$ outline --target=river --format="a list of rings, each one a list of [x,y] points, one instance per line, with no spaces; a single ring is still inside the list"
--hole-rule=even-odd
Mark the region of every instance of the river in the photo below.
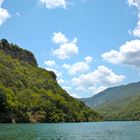
[[[44,124],[0,124],[0,140],[140,140],[140,122],[94,122],[92,123],[68,123]]]

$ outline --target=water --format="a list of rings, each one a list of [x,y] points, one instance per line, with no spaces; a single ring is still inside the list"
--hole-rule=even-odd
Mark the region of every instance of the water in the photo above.
[[[0,124],[0,140],[140,140],[140,122],[95,122],[93,123],[68,123],[48,124]]]

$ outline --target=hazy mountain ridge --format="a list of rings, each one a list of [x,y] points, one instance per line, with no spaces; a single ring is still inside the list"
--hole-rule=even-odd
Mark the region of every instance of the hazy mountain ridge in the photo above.
[[[138,111],[140,111],[140,106],[136,107],[137,109],[138,110],[133,110],[132,107],[134,105],[136,105],[135,102],[140,99],[140,82],[135,82],[137,83],[131,83],[127,85],[118,86],[118,87],[109,88],[105,90],[90,98],[86,98],[81,100],[85,102],[85,104],[86,104],[92,108],[93,108],[97,111],[99,111],[104,117],[105,115],[105,119],[110,120],[138,120],[140,119],[140,113],[139,115],[139,119],[135,115],[131,115],[130,117],[131,112],[134,114],[138,114]]]

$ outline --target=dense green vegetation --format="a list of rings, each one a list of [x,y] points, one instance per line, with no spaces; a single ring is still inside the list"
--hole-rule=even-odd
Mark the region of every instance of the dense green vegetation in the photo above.
[[[6,54],[2,49],[0,52],[0,122],[71,122],[92,121],[96,121],[102,119],[98,114],[88,107],[82,102],[75,99],[68,94],[58,84],[56,80],[56,76],[54,73],[30,64],[26,61],[19,61],[19,59],[15,59],[11,56]]]
[[[132,97],[134,96],[131,97],[124,100],[126,101],[122,100],[123,101],[119,100],[111,103],[106,104],[108,103],[99,106],[95,108],[96,110],[97,111],[101,113],[104,117],[105,120],[109,120],[114,121],[114,120],[118,121],[122,120],[123,121],[136,120],[140,120],[140,96],[136,96]]]
[[[90,98],[84,99],[82,99],[87,105],[91,107],[97,111],[103,116],[104,116],[104,120],[140,120],[140,82],[136,82],[138,83],[132,83],[124,86],[124,85],[122,86],[111,88],[108,89]]]
[[[138,100],[140,103],[140,98],[137,97],[139,96],[131,96],[126,98],[116,100],[111,102],[102,104],[96,107],[94,107],[95,110],[99,112],[103,115],[105,120],[112,120],[110,121],[115,120],[138,120],[140,119],[140,115],[139,113],[139,117],[138,119],[138,115],[137,115],[140,110],[140,106],[137,103]]]
[[[139,97],[135,97],[131,103],[124,108],[123,107],[115,117],[114,115],[114,119],[119,120],[127,120],[125,121],[130,120],[135,120],[140,121],[140,95]]]

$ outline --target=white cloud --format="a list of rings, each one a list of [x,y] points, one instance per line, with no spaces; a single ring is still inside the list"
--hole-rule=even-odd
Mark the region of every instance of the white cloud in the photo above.
[[[75,63],[72,65],[63,64],[63,68],[67,69],[69,74],[72,75],[80,74],[83,73],[87,72],[90,68],[88,64],[84,62],[79,62]]]
[[[62,67],[68,70],[69,69],[71,68],[71,65],[66,64],[64,63]]]
[[[54,39],[52,39],[54,43],[59,44],[60,44],[59,48],[57,49],[52,49],[52,55],[56,56],[57,58],[61,59],[65,60],[63,59],[68,59],[77,54],[78,54],[78,46],[76,45],[77,41],[77,38],[74,38],[73,41],[69,41],[69,40],[65,35],[60,32],[56,33],[54,33],[53,38]]]
[[[75,98],[82,98],[76,94],[71,92],[72,88],[73,87],[67,86],[62,86],[63,89],[66,90],[69,95]]]
[[[73,56],[77,54],[78,54],[78,48],[76,44],[72,42],[68,43],[67,43],[60,45],[60,47],[58,49],[52,50],[52,54],[56,56],[60,59],[64,59],[62,60],[67,59],[68,59]]]
[[[133,6],[137,7],[138,11],[138,20],[137,25],[132,32],[135,37],[139,37],[140,39],[140,0],[128,0],[128,2],[129,6]]]
[[[4,0],[0,0],[0,4],[1,6]]]
[[[61,44],[65,43],[69,41],[66,36],[62,33],[60,32],[55,33],[57,32],[53,33],[53,36],[52,41],[57,44]]]
[[[87,92],[87,89],[86,88],[82,86],[79,86],[75,89],[78,91],[85,93]]]
[[[102,53],[102,57],[105,61],[109,61],[107,62],[114,64],[119,64],[133,67],[138,68],[140,68],[140,40],[136,39],[136,40],[127,41],[126,43],[121,46],[120,46],[119,50],[112,50],[108,52],[105,52],[103,55]],[[140,37],[140,0],[128,0],[129,7],[130,6],[135,6],[138,10],[138,20],[137,25],[133,31],[130,31],[129,29],[129,34],[130,32],[136,37]]]
[[[69,91],[70,90],[73,88],[69,86],[62,86],[62,88],[66,90],[68,93]]]
[[[138,26],[133,30],[133,34],[135,37],[139,37],[140,39],[140,24],[138,24]]]
[[[1,7],[3,2],[4,2],[4,0],[0,0],[0,27],[10,16],[9,11],[8,13],[7,9],[4,9]]]
[[[47,67],[48,68],[44,68],[49,71],[53,71],[57,76],[57,78],[58,78],[62,77],[62,73],[59,72],[55,69]]]
[[[73,94],[73,90],[71,93],[72,88],[68,86],[62,86],[63,89],[71,96],[75,98],[82,98],[82,97],[74,93]]]
[[[73,93],[69,93],[72,97],[77,98],[81,98],[83,97],[76,95],[78,94]]]
[[[103,54],[102,53],[102,57],[104,60],[114,64],[119,64],[122,58],[119,53],[119,52],[115,50],[112,50],[110,51]]]
[[[65,8],[65,10],[68,3],[66,2],[69,0],[39,0],[41,4],[45,5],[46,7],[46,8],[50,9],[59,8]]]
[[[113,50],[110,51],[103,54],[102,53],[102,57],[104,60],[114,64],[119,64],[135,67],[140,68],[140,40],[134,40],[127,42],[123,45],[120,47],[119,51]]]
[[[107,87],[101,86],[99,87],[89,87],[88,90],[89,92],[97,94],[95,93],[99,93],[105,90],[106,88],[107,90]]]
[[[90,67],[89,65],[92,61],[92,57],[91,56],[87,56],[86,58],[85,56],[85,61],[80,61],[75,63],[71,65],[66,64],[64,63],[62,67],[67,70],[69,71],[67,72],[71,75],[81,74],[89,71]]]
[[[135,6],[140,9],[140,0],[128,0],[129,7],[130,6]]]
[[[60,85],[66,82],[62,79],[58,79],[57,81]]]
[[[108,88],[106,87],[115,86],[119,84],[124,80],[125,76],[123,75],[119,75],[115,74],[112,70],[104,66],[100,66],[94,71],[89,73],[83,74],[78,77],[76,77],[72,79],[72,84],[77,87],[78,90],[82,90],[84,91],[84,90],[88,92],[91,92],[91,90],[94,94],[102,90]]]
[[[46,66],[47,65],[48,67],[52,67],[56,66],[56,62],[53,60],[49,60],[44,62]]]
[[[77,91],[81,93],[81,92],[85,94],[88,93],[88,94],[91,93],[89,94],[94,95],[101,92],[102,91],[108,88],[108,87],[103,86],[99,86],[99,87],[95,85],[93,86],[88,86],[90,87],[86,86],[80,86],[76,88]]]
[[[86,64],[87,63],[91,63],[93,59],[91,56],[89,56],[85,57]]]

